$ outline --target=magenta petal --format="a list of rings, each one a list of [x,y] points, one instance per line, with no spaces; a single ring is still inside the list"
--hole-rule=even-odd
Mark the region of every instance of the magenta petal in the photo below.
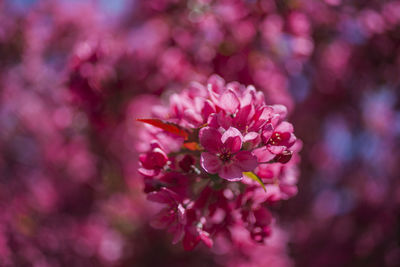
[[[261,142],[261,138],[259,134],[255,132],[248,132],[244,137],[244,142],[250,145],[248,146],[251,148],[257,147],[256,146]]]
[[[243,172],[252,171],[258,166],[256,165],[258,165],[256,156],[255,156],[249,151],[239,151],[235,156],[236,165],[240,167],[241,168]]]
[[[272,153],[275,154],[280,154],[287,148],[284,146],[279,146],[267,145],[268,150]]]
[[[267,162],[273,159],[276,155],[271,153],[267,148],[265,145],[264,147],[258,148],[254,150],[253,149],[253,153],[257,158],[259,163],[260,162]]]
[[[272,216],[270,212],[265,208],[264,207],[260,207],[253,210],[254,217],[255,215],[256,223],[259,225],[266,226],[272,223]]]
[[[184,229],[184,225],[182,224],[178,224],[173,230],[172,228],[173,236],[172,244],[176,244],[180,241],[181,241],[183,237],[185,232]]]
[[[201,114],[203,118],[203,121],[207,121],[209,115],[216,112],[216,110],[213,104],[210,100],[206,100],[204,103],[204,105],[201,111]]]
[[[246,126],[248,123],[250,113],[252,110],[253,106],[251,105],[247,105],[246,107],[240,108],[235,117],[233,120],[235,127],[244,130]]]
[[[281,133],[287,132],[292,133],[293,133],[294,129],[293,130],[293,125],[291,123],[284,121],[282,122],[276,127],[275,131]]]
[[[185,233],[185,235],[182,242],[184,249],[187,251],[193,250],[196,247],[200,240],[200,236],[196,233],[197,234],[192,233],[195,232],[191,230],[187,230]]]
[[[243,138],[243,137],[240,131],[237,129],[233,127],[229,127],[224,133],[221,138],[222,143],[225,143],[228,138],[235,137],[239,137],[242,142]]]
[[[166,204],[176,204],[174,203],[180,200],[180,199],[178,195],[174,192],[164,187],[159,191],[155,192],[152,192],[147,195],[147,199],[150,201]]]
[[[183,114],[185,119],[190,122],[195,124],[198,123],[202,123],[203,121],[203,120],[202,116],[195,111],[196,110],[190,109],[186,109]]]
[[[217,116],[218,121],[218,125],[223,128],[226,129],[228,129],[232,124],[232,119],[230,115],[228,114],[224,114],[224,112],[219,112]]]
[[[205,127],[200,130],[199,135],[200,144],[208,151],[212,152],[213,153],[217,153],[220,149],[222,146],[221,138],[221,134],[217,129],[209,127]]]
[[[274,130],[271,124],[267,124],[263,129],[262,134],[262,138],[264,143],[268,143],[268,141],[271,137],[274,131]]]
[[[211,113],[213,114],[210,114],[207,120],[207,124],[209,127],[216,128],[216,129],[220,127],[218,120],[218,115],[215,113]]]
[[[152,227],[156,228],[157,229],[165,229],[175,221],[175,216],[170,214],[170,208],[169,207],[162,209],[160,212],[153,217],[150,223]]]
[[[225,85],[225,80],[221,77],[218,75],[215,74],[211,76],[210,77],[207,82],[208,86],[210,86],[213,91],[216,92],[220,93],[224,87]]]
[[[234,113],[239,106],[240,103],[237,97],[233,91],[231,90],[227,90],[220,97],[218,105],[224,110],[230,113]]]
[[[269,106],[265,106],[257,111],[254,115],[252,119],[253,123],[250,128],[251,131],[257,131],[262,127],[264,126],[267,121],[271,118],[273,113],[273,109]]]
[[[160,170],[159,169],[153,170],[155,169],[148,170],[150,169],[140,168],[139,167],[138,171],[141,175],[151,177],[158,175],[160,172]]]
[[[238,181],[242,179],[243,177],[242,171],[240,167],[235,164],[229,164],[227,165],[223,165],[221,169],[220,169],[218,173],[221,178],[231,181]]]
[[[233,127],[231,127],[222,135],[221,140],[224,144],[223,147],[228,151],[232,153],[236,153],[237,152],[241,149],[243,140],[243,137],[239,130]]]
[[[283,105],[277,104],[272,106],[274,111],[274,113],[278,113],[280,115],[281,119],[284,119],[287,115],[288,112],[286,107]]]
[[[207,247],[211,248],[213,245],[213,240],[211,238],[209,233],[205,231],[198,229],[198,233],[201,240]]]
[[[242,145],[242,141],[240,137],[236,136],[237,137],[229,137],[224,144],[225,151],[232,153],[236,153],[236,152],[240,151]]]
[[[258,138],[259,136],[260,135],[256,132],[251,132],[247,133],[244,137],[244,141],[247,142],[252,142]]]
[[[216,173],[220,170],[222,163],[220,159],[215,155],[207,152],[203,152],[201,155],[201,157],[200,162],[203,169],[207,172],[211,174],[215,174]]]
[[[292,132],[289,139],[287,142],[287,148],[289,148],[296,142],[297,138]]]

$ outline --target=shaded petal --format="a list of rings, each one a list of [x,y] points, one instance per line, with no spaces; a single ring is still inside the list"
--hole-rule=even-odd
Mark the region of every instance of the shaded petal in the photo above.
[[[268,143],[268,142],[272,135],[274,131],[273,126],[272,128],[272,124],[269,124],[265,125],[265,126],[262,131],[262,139],[264,143]]]
[[[169,207],[162,209],[160,212],[153,217],[150,223],[151,226],[157,229],[164,229],[171,225],[175,220],[175,215],[170,213],[170,208]]]
[[[224,148],[233,153],[234,153],[240,150],[242,145],[243,139],[243,137],[240,131],[237,129],[233,127],[230,127],[229,129],[225,131],[221,138],[221,140],[224,144]]]
[[[272,217],[271,213],[265,208],[263,207],[259,207],[254,210],[253,211],[254,217],[255,215],[256,222],[258,226],[266,226],[272,223]]]
[[[202,116],[195,111],[196,110],[190,109],[186,109],[183,113],[185,119],[191,123],[195,124],[204,122]]]
[[[255,114],[252,119],[253,123],[249,129],[252,131],[257,131],[267,123],[270,119],[272,117],[273,111],[272,107],[268,106],[264,106],[257,110]]]
[[[173,237],[172,244],[176,244],[180,241],[181,241],[183,237],[185,232],[184,229],[184,225],[182,224],[178,224],[171,232],[173,233]]]
[[[166,164],[168,160],[168,156],[159,148],[154,148],[153,150],[145,154],[140,154],[139,159],[142,165],[145,169],[154,169],[161,168]]]
[[[258,167],[257,171],[256,173],[259,178],[266,179],[270,179],[274,178],[276,174],[275,175],[274,169],[269,166],[272,164],[260,164]]]
[[[207,120],[207,124],[209,127],[216,128],[218,129],[220,126],[218,120],[218,115],[215,113],[211,113],[213,114],[210,114]]]
[[[252,151],[255,156],[257,157],[259,163],[260,162],[267,162],[271,160],[275,157],[275,154],[271,153],[267,148],[265,145],[264,147],[258,148]]]
[[[176,202],[180,201],[180,197],[174,192],[164,187],[159,191],[155,192],[152,192],[147,195],[147,199],[150,201],[166,204],[172,205],[176,204]]]
[[[230,115],[228,114],[224,114],[224,112],[219,112],[217,117],[218,121],[218,125],[225,129],[228,129],[232,124],[232,119]]]
[[[210,76],[207,82],[208,87],[212,87],[210,88],[215,92],[220,93],[223,89],[225,86],[225,80],[221,77],[219,75],[213,74],[214,75]]]
[[[223,165],[221,169],[220,169],[218,173],[221,178],[231,181],[238,181],[242,179],[243,177],[242,171],[240,167],[235,164],[229,164],[227,165]]]
[[[187,251],[193,250],[196,247],[200,240],[200,236],[196,233],[195,233],[193,229],[190,229],[185,232],[185,235],[182,242],[184,249]]]
[[[284,119],[287,115],[288,112],[286,107],[285,106],[280,104],[275,104],[277,105],[273,105],[272,107],[274,111],[274,113],[276,113],[280,115],[281,119]]]
[[[238,98],[232,90],[226,90],[221,96],[218,102],[218,106],[219,106],[224,110],[230,113],[234,113],[239,106],[240,103]]]
[[[235,162],[235,164],[241,168],[243,172],[252,171],[258,166],[256,165],[258,165],[256,156],[255,156],[249,151],[240,151],[234,156]]]
[[[214,104],[209,100],[206,100],[204,103],[203,107],[201,111],[201,116],[202,114],[203,121],[207,121],[208,118],[210,114],[215,113],[216,111]]]
[[[151,170],[143,168],[139,168],[138,171],[141,175],[151,177],[158,175],[160,173],[160,169],[151,169]]]
[[[292,132],[290,135],[289,141],[288,139],[286,146],[288,147],[286,148],[289,148],[296,142],[297,138]]]
[[[202,154],[201,152],[201,157],[200,162],[203,169],[207,172],[211,174],[213,174],[217,173],[220,169],[222,165],[222,163],[220,159],[215,155],[207,152],[203,152]]]
[[[233,137],[240,136],[238,137],[242,138],[242,136],[241,132],[237,129],[233,127],[229,127],[229,129],[225,131],[221,138],[221,141],[224,143],[229,137]]]
[[[211,238],[209,233],[203,230],[199,229],[198,228],[198,233],[201,240],[207,247],[211,248],[213,245],[213,240]]]
[[[205,127],[200,130],[199,135],[200,144],[208,151],[215,153],[219,152],[222,146],[221,138],[221,134],[217,129],[209,127]]]
[[[244,137],[244,142],[248,144],[249,144],[247,148],[253,148],[257,146],[260,143],[261,139],[260,135],[258,133],[254,132],[248,132]]]
[[[272,153],[275,154],[281,154],[286,148],[286,146],[281,146],[267,145],[268,150]]]
[[[284,121],[282,122],[276,127],[275,131],[281,133],[286,133],[284,132],[293,133],[294,129],[292,124],[288,122]]]
[[[256,132],[251,132],[247,133],[244,137],[244,141],[247,142],[253,141],[259,137],[259,134]]]
[[[244,130],[249,123],[249,118],[251,110],[252,112],[253,106],[251,105],[247,105],[246,107],[240,108],[235,117],[233,120],[234,125],[239,129]]]

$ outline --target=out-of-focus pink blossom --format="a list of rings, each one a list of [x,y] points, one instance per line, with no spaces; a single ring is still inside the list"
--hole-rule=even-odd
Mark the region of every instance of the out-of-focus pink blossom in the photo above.
[[[139,158],[141,166],[139,172],[145,176],[145,192],[148,193],[149,199],[164,203],[168,206],[157,215],[156,226],[168,227],[174,233],[174,243],[182,239],[183,248],[191,250],[201,241],[210,248],[218,235],[230,235],[230,228],[239,225],[245,226],[249,233],[249,238],[261,244],[270,235],[272,216],[266,205],[283,199],[287,199],[296,194],[297,171],[293,171],[299,160],[292,160],[293,153],[297,157],[300,146],[295,147],[296,138],[293,133],[293,126],[285,120],[287,109],[281,105],[266,105],[262,93],[257,91],[253,86],[244,86],[237,82],[227,83],[219,76],[212,75],[205,86],[195,82],[179,93],[171,95],[169,108],[154,106],[154,113],[159,118],[138,120],[150,124],[142,141],[150,144]],[[164,136],[169,136],[170,140],[167,144],[163,142]],[[277,190],[270,190],[269,186],[276,186]],[[260,187],[260,183],[266,188],[266,192]],[[269,173],[263,166],[271,169]],[[186,220],[181,219],[186,213]],[[260,179],[255,173],[261,174]]]

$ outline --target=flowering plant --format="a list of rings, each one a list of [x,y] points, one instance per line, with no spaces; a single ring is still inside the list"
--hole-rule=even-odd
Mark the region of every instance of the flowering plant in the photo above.
[[[213,74],[205,85],[194,83],[180,93],[171,95],[169,107],[157,106],[153,109],[155,119],[138,119],[149,126],[143,136],[150,146],[139,156],[140,166],[139,171],[145,178],[145,190],[150,201],[161,203],[165,206],[152,223],[155,228],[166,228],[174,235],[173,244],[182,240],[185,249],[191,250],[201,241],[209,247],[213,246],[213,237],[220,233],[229,238],[231,228],[240,225],[248,230],[250,238],[261,244],[269,234],[272,217],[267,205],[296,194],[298,152],[300,148],[300,144],[293,132],[293,126],[285,120],[287,109],[281,105],[266,105],[262,91],[258,91],[252,86],[245,86],[236,82],[227,83],[220,77]]]

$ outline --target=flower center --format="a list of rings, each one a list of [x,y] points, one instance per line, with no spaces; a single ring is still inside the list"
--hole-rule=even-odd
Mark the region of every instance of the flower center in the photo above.
[[[284,142],[288,140],[290,138],[290,134],[286,133],[281,133],[275,132],[270,138],[268,142],[269,144],[274,145],[280,145]]]
[[[226,162],[230,161],[232,157],[232,154],[228,152],[224,153],[221,153],[219,156],[219,158],[222,160],[220,161]]]

